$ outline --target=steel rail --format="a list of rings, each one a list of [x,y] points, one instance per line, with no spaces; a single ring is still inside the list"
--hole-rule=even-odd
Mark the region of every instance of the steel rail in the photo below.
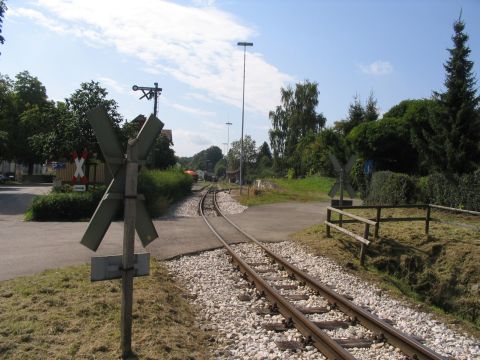
[[[368,329],[381,336],[390,344],[402,350],[408,356],[414,359],[423,360],[445,360],[446,358],[421,344],[408,335],[396,329],[373,314],[360,307],[340,294],[338,294],[311,276],[305,273],[298,268],[274,253],[252,236],[239,227],[218,209],[222,217],[227,221],[241,233],[253,242],[258,245],[272,258],[276,261],[298,280],[303,282],[322,296],[326,298],[328,302],[335,305],[343,312],[359,322]]]
[[[208,193],[207,191],[202,198],[199,206],[203,219],[207,225],[227,250],[241,272],[247,276],[255,285],[259,292],[267,298],[271,303],[275,305],[280,313],[287,319],[287,323],[293,324],[306,338],[310,342],[323,354],[330,359],[354,360],[355,357],[322,331],[301,312],[282,296],[272,287],[260,277],[255,272],[247,263],[243,261],[218,233],[208,221],[203,212],[203,203]],[[214,191],[214,204],[216,204],[215,193]]]

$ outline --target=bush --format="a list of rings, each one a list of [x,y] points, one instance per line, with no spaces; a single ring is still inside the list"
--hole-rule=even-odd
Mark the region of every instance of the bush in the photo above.
[[[106,189],[105,187],[98,187],[94,190],[90,190],[86,192],[69,192],[69,186],[63,186],[54,190],[50,194],[46,195],[36,196],[26,215],[27,220],[48,221],[69,221],[87,219],[92,216]],[[147,209],[152,217],[156,217],[163,214],[167,209],[169,204],[181,198],[190,192],[193,181],[192,177],[179,170],[170,170],[164,171],[155,170],[151,171],[142,171],[139,176],[138,187],[138,192],[145,196],[147,205]]]
[[[289,168],[287,172],[287,177],[290,181],[291,180],[295,178],[295,170],[293,168]]]
[[[437,173],[429,175],[424,182],[421,187],[422,198],[427,202],[440,205],[459,208],[463,208],[476,211],[480,211],[480,169],[470,174],[447,176],[443,174]]]
[[[142,171],[139,176],[138,185],[138,192],[143,194],[146,197],[147,209],[152,217],[157,217],[161,215],[165,212],[168,205],[180,199],[185,196],[191,191],[191,187],[193,183],[193,179],[190,175],[184,174],[181,170],[174,169],[163,171],[156,170],[146,171]]]
[[[392,171],[380,171],[374,173],[369,188],[368,195],[365,201],[366,204],[371,205],[395,205],[412,203],[416,201],[416,188],[414,179],[405,174],[390,172]]]
[[[41,221],[68,221],[86,219],[92,216],[97,206],[105,191],[105,186],[91,191],[83,192],[52,192],[51,194],[38,196],[34,198],[31,206],[27,212],[27,219]]]

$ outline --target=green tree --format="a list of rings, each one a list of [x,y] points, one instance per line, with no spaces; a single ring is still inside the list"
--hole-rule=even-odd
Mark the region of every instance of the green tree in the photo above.
[[[377,101],[374,96],[373,92],[371,92],[368,99],[367,100],[364,111],[364,120],[368,122],[377,120],[379,117],[379,112],[377,104]]]
[[[468,35],[464,33],[465,23],[460,19],[454,22],[453,48],[448,49],[450,56],[444,65],[446,76],[444,84],[446,89],[443,93],[434,92],[434,96],[440,107],[440,113],[429,120],[429,127],[424,128],[422,133],[423,145],[422,150],[431,166],[432,170],[437,170],[443,172],[460,174],[470,172],[479,166],[480,152],[480,119],[478,110],[479,98],[476,93],[475,80],[473,70],[473,62],[469,59],[470,49],[467,45]]]
[[[294,89],[290,87],[281,89],[281,105],[277,106],[275,110],[269,112],[269,117],[272,122],[272,128],[269,132],[270,142],[273,153],[274,165],[279,172],[283,172],[290,167],[295,168],[298,173],[302,164],[297,163],[298,157],[296,153],[298,143],[309,133],[316,134],[324,127],[326,120],[323,114],[315,112],[318,105],[318,83],[312,83],[307,80],[303,83],[297,83]]]
[[[7,7],[4,0],[0,0],[0,43],[3,44],[4,44],[5,39],[4,38],[1,34],[2,34],[3,21],[4,13],[6,12],[7,8]]]
[[[67,109],[73,115],[68,119],[74,122],[72,129],[76,132],[75,141],[70,151],[86,148],[90,153],[94,152],[101,155],[97,140],[87,118],[87,113],[92,109],[98,106],[103,106],[106,110],[113,127],[118,130],[118,135],[121,136],[119,124],[124,120],[118,112],[118,106],[115,100],[107,98],[108,94],[107,90],[100,86],[99,82],[91,81],[87,83],[81,83],[80,88],[75,91],[66,101]]]
[[[219,160],[223,158],[222,150],[217,146],[212,146],[207,149],[201,151],[193,156],[191,163],[191,168],[198,169],[206,171],[213,171],[215,165]]]
[[[365,122],[369,122],[377,120],[379,116],[377,101],[374,97],[373,92],[371,92],[364,107],[362,104],[359,95],[354,95],[354,102],[349,105],[348,118],[344,120],[339,121],[334,124],[335,129],[345,136],[346,136],[357,126]]]
[[[257,155],[257,161],[265,157],[271,161],[272,159],[272,154],[268,145],[266,141],[259,147]]]
[[[176,159],[174,151],[170,146],[171,144],[169,139],[166,136],[160,135],[157,138],[147,159],[147,166],[151,168],[160,169],[166,169],[175,165],[176,163]]]
[[[17,114],[15,108],[14,94],[13,89],[14,83],[7,75],[0,74],[0,128],[2,132],[2,145],[0,148],[0,159],[10,160],[14,158],[13,148],[9,146],[10,142],[14,138],[13,134],[17,126]]]
[[[250,135],[245,135],[243,143],[244,151],[243,153],[244,157],[245,173],[254,166],[256,159],[257,155],[256,150],[256,143]],[[241,152],[241,140],[231,142],[231,147],[228,153],[227,159],[228,165],[228,170],[235,170],[239,169]]]

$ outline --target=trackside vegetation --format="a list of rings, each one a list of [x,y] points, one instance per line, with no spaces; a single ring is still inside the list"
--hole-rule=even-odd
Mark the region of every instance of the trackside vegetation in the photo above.
[[[264,185],[262,189],[250,189],[246,188],[240,198],[241,203],[248,206],[291,201],[298,201],[302,202],[309,201],[324,201],[328,200],[328,192],[335,181],[334,178],[319,176],[309,176],[302,179],[267,179],[262,181]]]
[[[61,188],[53,190],[51,194],[36,196],[26,214],[26,220],[45,221],[66,221],[85,220],[90,218],[93,214],[106,189],[104,186],[99,188],[82,193],[73,192],[69,186],[62,186]],[[191,176],[187,175],[180,171],[175,169],[169,170],[145,170],[140,172],[138,183],[138,191],[145,196],[147,204],[147,209],[152,217],[157,217],[165,213],[169,205],[185,196],[190,192],[193,181]]]
[[[115,280],[90,283],[89,266],[84,265],[55,270],[48,270],[34,276],[22,277],[0,282],[0,359],[118,359],[120,355],[120,320],[121,286],[120,280]],[[135,293],[133,305],[133,328],[132,347],[137,356],[142,359],[209,359],[208,346],[214,345],[213,334],[209,331],[199,329],[195,324],[195,309],[187,302],[188,294],[175,283],[162,263],[152,260],[151,265],[151,276],[135,278]]]

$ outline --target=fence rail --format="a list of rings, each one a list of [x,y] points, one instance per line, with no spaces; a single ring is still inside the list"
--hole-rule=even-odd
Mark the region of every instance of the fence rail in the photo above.
[[[343,211],[333,207],[327,207],[327,220],[325,221],[327,237],[331,237],[330,229],[333,228],[345,234],[350,236],[356,240],[360,242],[360,264],[363,266],[365,258],[365,246],[367,246],[371,243],[368,239],[369,235],[370,226],[377,228],[378,224],[377,222]],[[350,221],[360,222],[364,223],[364,230],[363,237],[352,232],[342,227],[342,220],[338,221],[339,225],[335,225],[336,221],[332,221],[331,216],[332,212],[338,213],[340,217],[345,216],[355,219]]]

